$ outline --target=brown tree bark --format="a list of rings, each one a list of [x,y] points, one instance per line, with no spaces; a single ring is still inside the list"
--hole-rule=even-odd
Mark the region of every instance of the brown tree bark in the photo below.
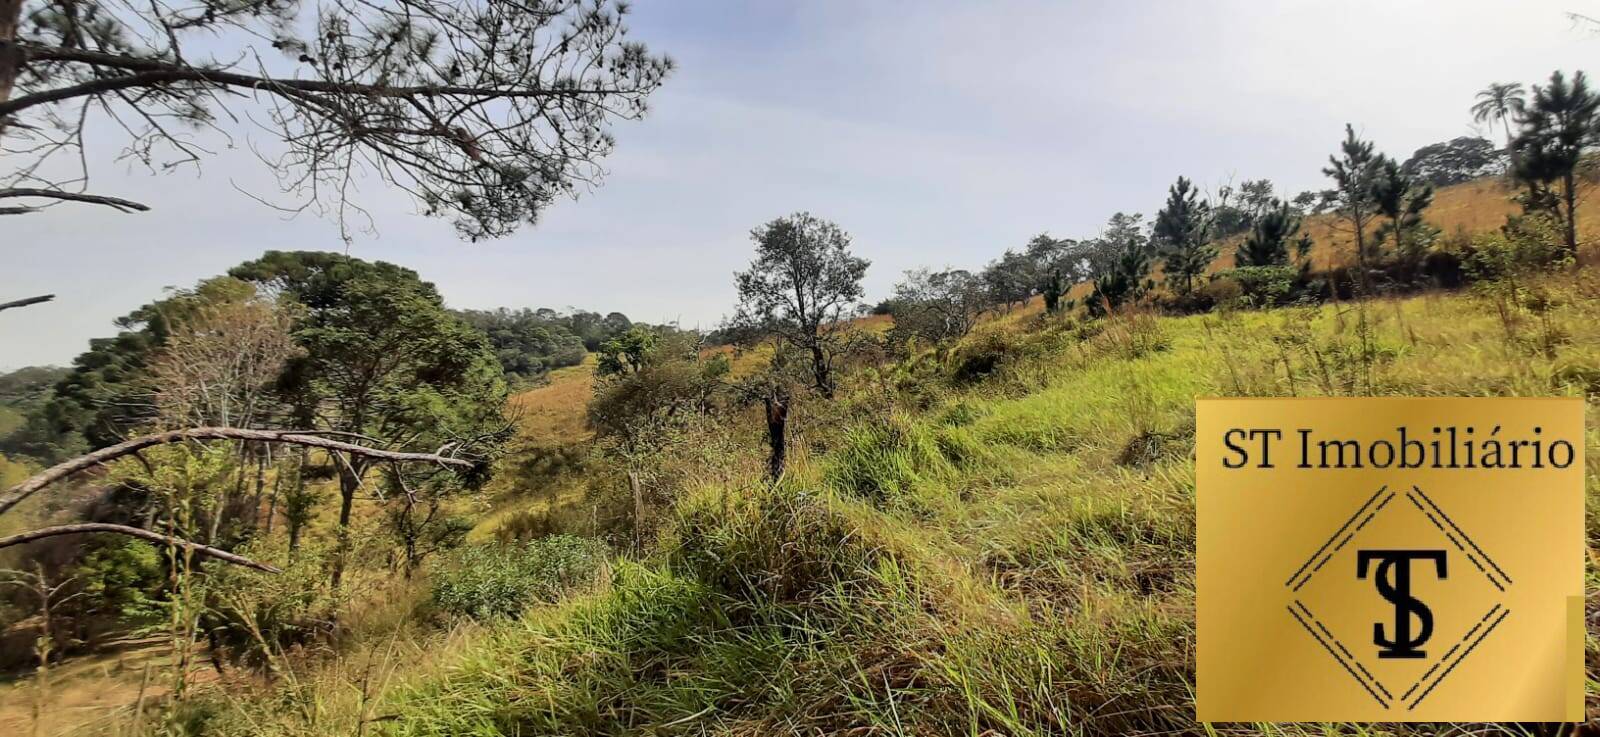
[[[17,33],[20,26],[22,4],[22,0],[0,0],[0,103],[7,102],[11,97],[15,81],[23,62],[23,50],[17,42]],[[0,118],[0,135],[4,134],[4,121]]]
[[[770,451],[768,466],[768,477],[775,482],[783,473],[786,460],[786,426],[789,409],[789,397],[781,391],[774,391],[764,396],[764,401]]]

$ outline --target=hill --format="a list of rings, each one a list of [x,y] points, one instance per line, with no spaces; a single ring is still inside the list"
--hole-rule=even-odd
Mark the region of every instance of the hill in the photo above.
[[[1007,343],[1027,358],[985,385],[954,389],[926,410],[889,401],[843,428],[820,460],[775,489],[707,488],[682,503],[670,541],[656,558],[622,565],[606,589],[505,625],[450,668],[393,695],[396,734],[523,734],[585,729],[600,733],[833,734],[859,727],[882,733],[1103,734],[1190,732],[1193,652],[1193,462],[1189,451],[1194,396],[1566,394],[1597,392],[1600,303],[1591,272],[1544,285],[1565,298],[1551,325],[1568,337],[1551,358],[1530,352],[1531,333],[1507,332],[1488,303],[1463,295],[1184,318],[1126,317],[1084,334],[1065,328],[1005,331]],[[1353,308],[1366,311],[1377,350],[1368,361],[1338,361],[1328,374],[1313,369],[1312,357],[1355,354]],[[1288,337],[1302,342],[1287,356],[1277,348]],[[1600,492],[1591,468],[1588,492]]]
[[[400,662],[370,647],[394,679],[370,700],[326,702],[314,730],[291,711],[240,700],[211,719],[212,732],[299,734],[349,730],[378,717],[386,734],[1069,734],[1191,733],[1194,644],[1193,398],[1197,396],[1528,395],[1600,396],[1600,281],[1586,268],[1524,282],[1552,299],[1541,317],[1517,307],[1507,320],[1492,293],[1434,293],[1345,304],[1175,317],[1129,314],[1098,322],[1044,321],[1019,311],[990,321],[946,353],[925,354],[900,370],[901,392],[886,394],[854,384],[828,430],[810,434],[811,453],[775,488],[748,479],[682,488],[661,543],[642,555],[618,558],[590,589],[452,638],[439,656]],[[515,399],[534,441],[585,442],[576,412],[591,375],[580,366]],[[1002,370],[975,381],[952,369],[967,357],[987,350],[1000,353]],[[1590,505],[1590,545],[1600,537],[1600,506]],[[1600,494],[1600,475],[1592,463],[1585,479],[1589,496]],[[1322,734],[1321,726],[1279,727],[1272,734]],[[1590,416],[1589,437],[1600,437],[1600,417]],[[728,453],[760,453],[755,441]],[[1238,725],[1229,734],[1259,733]]]

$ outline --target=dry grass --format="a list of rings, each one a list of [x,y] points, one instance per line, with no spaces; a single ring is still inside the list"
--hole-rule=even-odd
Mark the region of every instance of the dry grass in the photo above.
[[[1534,395],[1600,393],[1600,293],[1591,269],[1548,277],[1535,284],[1559,296],[1552,319],[1562,339],[1549,351],[1536,349],[1534,319],[1508,327],[1485,298],[1466,292],[1269,311],[1236,311],[1180,318],[1130,315],[1084,327],[1080,334],[1039,320],[1040,302],[989,319],[968,339],[1010,342],[1022,360],[975,384],[936,387],[932,406],[889,404],[812,431],[818,453],[798,452],[787,482],[770,490],[756,480],[699,487],[680,502],[655,557],[619,564],[608,589],[530,610],[521,622],[429,632],[404,621],[415,590],[374,580],[368,632],[351,652],[305,670],[299,691],[236,683],[207,727],[212,734],[526,734],[1186,734],[1203,732],[1193,721],[1193,398],[1198,395]],[[491,489],[494,508],[473,537],[487,540],[507,519],[580,503],[587,481],[581,473],[529,473],[520,463],[589,442],[583,415],[593,387],[593,364],[587,361],[510,400],[520,414],[522,444]],[[1440,192],[1436,224],[1446,228],[1496,228],[1510,208],[1494,182],[1476,182]],[[1231,726],[1224,734],[1412,734],[1393,727]],[[1377,350],[1365,362],[1351,357],[1352,310],[1365,310]],[[1586,482],[1591,498],[1600,493],[1600,460],[1592,452]],[[762,353],[736,357],[736,373],[758,366]],[[1600,545],[1600,522],[1589,520],[1591,555]],[[860,320],[870,330],[887,329],[887,316]],[[1590,446],[1600,437],[1600,417],[1590,417]]]
[[[620,734],[1183,734],[1203,731],[1192,722],[1193,602],[1193,461],[1187,451],[1196,395],[1581,395],[1567,366],[1599,370],[1600,298],[1589,273],[1565,273],[1538,283],[1561,297],[1555,321],[1566,340],[1549,356],[1518,332],[1507,333],[1489,302],[1467,292],[1298,309],[1171,318],[1125,317],[1014,370],[1030,372],[1028,392],[999,391],[1004,376],[954,393],[929,411],[889,410],[838,429],[827,453],[776,490],[708,489],[683,503],[659,561],[623,570],[610,594],[552,609],[472,649],[460,666],[393,695],[398,735],[570,733]],[[1324,357],[1344,355],[1353,339],[1351,310],[1364,310],[1378,350],[1368,366],[1353,358],[1323,374],[1297,353],[1285,363],[1280,343],[1290,337]],[[1426,734],[1385,725],[1359,728],[1218,726],[1222,734]],[[1015,326],[988,325],[986,333],[1031,341],[1022,318]],[[1590,496],[1600,492],[1596,463],[1586,475]]]
[[[545,385],[514,395],[509,401],[511,413],[518,419],[520,440],[542,447],[563,447],[586,441],[593,436],[586,422],[586,409],[593,392],[595,358],[591,353],[581,364],[552,371]]]

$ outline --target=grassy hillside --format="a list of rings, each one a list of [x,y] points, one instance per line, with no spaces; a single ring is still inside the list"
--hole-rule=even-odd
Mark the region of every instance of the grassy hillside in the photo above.
[[[811,436],[812,453],[775,489],[757,482],[697,486],[678,499],[668,532],[648,556],[618,560],[590,592],[529,610],[521,619],[450,635],[430,658],[384,660],[385,685],[359,700],[328,701],[314,725],[275,702],[236,701],[210,723],[217,732],[352,733],[359,721],[395,735],[494,734],[1106,734],[1193,733],[1193,399],[1197,396],[1409,395],[1413,396],[1600,395],[1600,278],[1586,270],[1551,276],[1530,286],[1553,298],[1546,321],[1516,309],[1506,321],[1490,292],[1427,295],[1338,305],[1172,318],[1135,314],[1097,323],[1047,322],[1020,312],[987,323],[948,354],[930,354],[891,370],[901,391],[879,394],[860,384],[847,394],[834,432]],[[572,427],[581,372],[518,398],[537,428]],[[985,350],[1000,353],[1003,370],[977,383],[955,381],[952,366]],[[1591,451],[1585,480],[1590,497],[1600,492],[1600,457]],[[1600,507],[1591,505],[1590,546],[1600,543]],[[1600,657],[1590,640],[1591,709]],[[1600,417],[1590,413],[1589,448],[1600,442]],[[1270,729],[1274,734],[1321,734],[1322,727]],[[1220,731],[1252,735],[1270,731],[1237,724]]]
[[[396,734],[817,734],[1107,734],[1190,732],[1193,647],[1193,400],[1194,396],[1445,395],[1579,395],[1600,392],[1600,284],[1585,272],[1547,284],[1562,302],[1550,326],[1562,336],[1549,355],[1532,323],[1507,329],[1487,302],[1464,294],[1270,312],[1247,312],[1175,319],[1134,316],[1083,330],[1064,325],[1005,332],[1019,359],[999,379],[950,392],[924,410],[889,402],[850,424],[833,448],[774,490],[704,489],[680,505],[674,534],[655,559],[622,565],[605,591],[534,613],[473,646],[458,664],[390,695]],[[1373,327],[1370,360],[1358,359],[1357,309]],[[1591,454],[1586,482],[1591,496],[1600,491],[1600,461]],[[1600,439],[1600,425],[1590,418],[1590,443]]]
[[[375,551],[352,577],[337,644],[287,656],[268,679],[241,668],[215,679],[204,662],[191,670],[207,695],[172,713],[168,724],[204,734],[1019,735],[1193,734],[1194,592],[1194,397],[1373,395],[1450,396],[1600,395],[1600,272],[1592,266],[1526,281],[1515,294],[1494,287],[1310,307],[1173,317],[1134,313],[1100,321],[1046,318],[1038,304],[989,316],[959,344],[850,374],[837,402],[801,404],[795,412],[789,474],[776,488],[763,483],[761,423],[746,410],[730,413],[656,462],[675,466],[659,500],[660,537],[643,541],[615,529],[617,500],[631,514],[624,480],[594,462],[585,413],[595,382],[593,361],[551,373],[548,383],[510,399],[521,433],[484,494],[451,508],[477,522],[467,540],[475,544],[561,532],[607,537],[625,551],[555,604],[532,601],[520,619],[479,622],[441,617],[430,601],[430,588],[460,573],[443,554],[414,578],[400,581]],[[41,711],[73,715],[43,723],[122,733],[151,654],[63,668]],[[1496,184],[1479,181],[1440,192],[1439,225],[1489,229],[1509,211]],[[23,678],[0,711],[0,726],[28,727],[38,686]],[[1600,495],[1600,418],[1590,412],[1587,493]],[[1215,731],[1230,734],[1323,734],[1324,728],[1229,725]],[[380,537],[378,506],[359,506],[357,539]],[[1600,655],[1590,637],[1590,708],[1596,708]],[[733,354],[736,377],[760,364],[761,352]],[[1590,506],[1590,555],[1600,543],[1600,507]],[[999,365],[999,370],[974,379],[970,364]],[[885,331],[888,318],[872,317],[862,327]],[[329,538],[329,519],[318,519],[316,539]],[[263,583],[293,591],[290,576]],[[1403,734],[1383,727],[1341,733]]]

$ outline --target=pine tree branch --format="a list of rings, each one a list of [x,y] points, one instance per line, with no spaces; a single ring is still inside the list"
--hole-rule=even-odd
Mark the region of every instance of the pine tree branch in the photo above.
[[[30,197],[56,199],[105,205],[124,212],[133,211],[149,211],[150,207],[138,202],[115,197],[48,189],[27,188],[0,189],[0,198]],[[19,208],[20,212],[28,212],[37,208]],[[20,214],[17,212],[11,212],[7,214]],[[1,107],[6,103],[0,103]]]
[[[49,527],[0,538],[0,549],[55,536],[91,533],[108,533],[126,535],[155,543],[182,547],[195,554],[273,574],[282,573],[279,569],[224,550],[144,529],[125,525],[105,523],[80,523]]]
[[[221,69],[195,67],[153,59],[74,48],[43,46],[23,42],[20,46],[28,62],[63,62],[87,64],[102,68],[126,71],[129,75],[98,78],[75,85],[48,90],[0,102],[0,119],[34,106],[79,97],[138,87],[151,87],[178,82],[200,82],[221,86],[246,88],[281,94],[298,93],[353,95],[390,98],[452,96],[516,98],[607,96],[632,94],[646,91],[620,88],[570,88],[564,89],[431,85],[399,86],[308,79],[276,78],[242,74]]]

